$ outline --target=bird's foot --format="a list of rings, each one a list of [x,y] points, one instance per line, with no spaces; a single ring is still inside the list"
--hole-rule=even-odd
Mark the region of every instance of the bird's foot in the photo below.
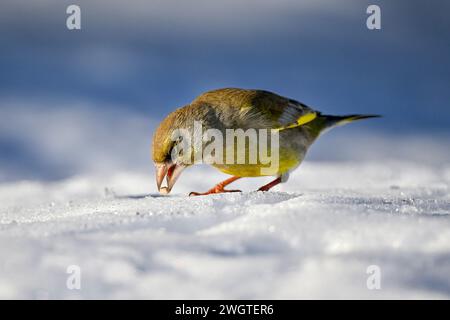
[[[202,193],[196,192],[190,192],[189,196],[196,196],[205,195],[222,193],[237,192],[243,192],[240,190],[232,190],[224,189],[224,187],[219,184],[220,185],[217,185],[206,192]]]
[[[261,191],[266,192],[264,191],[268,191],[272,188],[265,186],[260,187],[257,191]]]
[[[277,177],[276,179],[265,185],[259,188],[257,191],[268,191],[275,186],[281,183],[281,177]]]
[[[224,187],[235,181],[241,178],[237,176],[233,176],[233,177],[227,179],[219,183],[212,188],[206,192],[203,193],[193,192],[190,193],[189,196],[194,196],[205,195],[221,193],[236,192],[243,192],[240,190],[228,190]]]
[[[243,192],[240,190],[235,190],[219,189],[215,187],[203,193],[195,192],[191,192],[190,191],[189,196],[197,196],[213,194],[223,193],[238,192]]]

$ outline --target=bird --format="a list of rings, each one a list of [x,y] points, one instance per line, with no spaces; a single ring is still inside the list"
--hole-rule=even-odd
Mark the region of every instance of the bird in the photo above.
[[[241,178],[274,175],[274,180],[260,187],[258,191],[268,191],[275,186],[288,180],[289,174],[293,171],[302,163],[309,148],[321,134],[334,127],[358,120],[379,117],[379,115],[354,114],[338,116],[324,114],[296,100],[279,95],[269,91],[263,90],[232,88],[223,88],[205,92],[196,98],[190,103],[172,112],[162,121],[154,132],[152,144],[152,158],[155,166],[157,190],[162,194],[170,193],[181,174],[186,168],[196,164],[194,157],[208,142],[202,141],[196,144],[184,145],[189,139],[174,137],[176,131],[182,129],[191,134],[195,134],[195,121],[200,122],[203,129],[213,129],[225,135],[228,129],[257,130],[264,129],[278,134],[278,147],[274,151],[275,145],[268,147],[271,154],[278,154],[278,166],[273,170],[263,173],[263,168],[267,168],[267,164],[258,159],[256,163],[252,162],[246,157],[244,162],[238,163],[234,161],[211,163],[213,167],[231,176],[205,192],[190,192],[190,196],[206,195],[229,192],[240,192],[240,190],[226,189],[229,184]],[[224,145],[222,150],[224,158],[234,151],[247,157],[250,149],[247,145],[239,151],[236,145],[230,146]],[[166,178],[166,186],[162,186],[164,178]],[[238,156],[233,154],[233,160]]]

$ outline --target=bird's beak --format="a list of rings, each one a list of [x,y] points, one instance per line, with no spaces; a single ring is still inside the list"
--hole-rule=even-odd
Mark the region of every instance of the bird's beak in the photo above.
[[[181,164],[164,163],[162,164],[156,164],[156,180],[158,191],[161,193],[166,194],[170,192],[179,176],[186,166]],[[161,186],[164,179],[166,176],[167,186],[163,187]]]
[[[156,164],[156,179],[157,187],[158,191],[160,191],[162,182],[167,173],[168,169],[167,164],[163,163],[165,164]]]

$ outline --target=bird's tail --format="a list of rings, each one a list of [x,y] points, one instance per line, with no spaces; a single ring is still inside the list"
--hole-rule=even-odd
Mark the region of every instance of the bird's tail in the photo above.
[[[332,128],[333,127],[347,124],[348,123],[359,120],[371,118],[375,118],[382,117],[379,115],[362,115],[354,114],[352,115],[337,116],[327,115],[321,115],[321,116],[324,120],[324,129]]]
[[[346,124],[355,121],[364,119],[382,117],[378,115],[358,115],[354,114],[352,115],[336,116],[330,115],[318,114],[315,120],[310,122],[306,125],[309,129],[309,131],[315,139],[316,138],[330,129],[334,127]]]

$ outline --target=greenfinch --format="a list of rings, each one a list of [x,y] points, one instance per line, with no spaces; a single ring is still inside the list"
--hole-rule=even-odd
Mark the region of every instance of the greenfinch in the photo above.
[[[196,163],[196,156],[209,147],[213,141],[223,143],[223,148],[213,148],[216,159],[227,161],[216,161],[209,164],[232,177],[222,182],[205,192],[191,192],[190,195],[204,195],[216,193],[241,191],[225,189],[227,185],[243,177],[274,176],[274,180],[258,189],[260,191],[267,191],[279,183],[286,182],[291,172],[298,167],[305,157],[307,150],[320,134],[333,127],[357,120],[376,117],[378,115],[355,115],[335,116],[323,114],[295,100],[262,90],[252,90],[233,88],[225,88],[206,92],[196,98],[193,102],[170,113],[159,125],[154,134],[152,144],[152,156],[156,170],[156,182],[159,192],[165,194],[169,193],[183,170]],[[218,139],[217,132],[227,136],[231,129],[246,133],[252,130],[260,133],[265,129],[268,133],[258,137],[267,141],[249,141],[258,135],[246,134],[248,143],[239,145],[234,137],[230,139]],[[263,145],[267,148],[267,155],[276,156],[276,166],[269,170],[270,165],[259,154],[250,161],[253,152]],[[179,134],[183,129],[185,134],[195,135],[212,128],[216,134],[213,139],[206,140],[204,136],[194,144],[191,138]],[[167,186],[161,186],[166,176]],[[278,140],[268,141],[275,136]],[[201,129],[194,124],[201,123]],[[243,155],[240,162],[235,160]]]

